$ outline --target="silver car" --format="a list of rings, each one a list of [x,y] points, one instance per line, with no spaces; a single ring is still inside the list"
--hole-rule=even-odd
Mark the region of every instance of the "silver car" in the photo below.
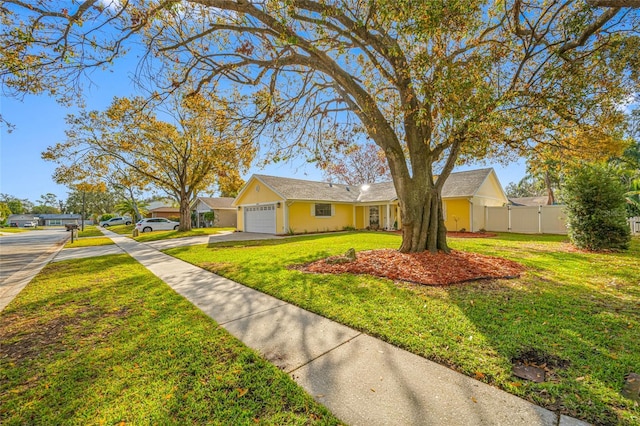
[[[101,226],[106,228],[110,226],[121,225],[130,225],[132,222],[131,218],[125,217],[115,217],[99,223],[100,225]]]

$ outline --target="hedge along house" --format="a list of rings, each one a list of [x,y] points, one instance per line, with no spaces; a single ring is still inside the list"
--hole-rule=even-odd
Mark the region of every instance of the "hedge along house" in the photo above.
[[[253,175],[244,186],[232,204],[237,210],[237,227],[239,231],[278,234],[336,231],[346,229],[401,229],[400,210],[393,182],[375,183],[358,186],[294,179],[263,175]],[[492,168],[464,172],[452,173],[443,188],[444,209],[447,229],[475,231],[484,227],[484,206],[502,206],[508,201]]]

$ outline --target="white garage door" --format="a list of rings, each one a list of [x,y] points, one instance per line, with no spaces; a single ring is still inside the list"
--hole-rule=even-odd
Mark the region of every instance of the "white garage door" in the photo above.
[[[245,207],[245,231],[248,232],[265,233],[276,234],[276,208],[275,203],[271,205],[266,205],[249,207]]]

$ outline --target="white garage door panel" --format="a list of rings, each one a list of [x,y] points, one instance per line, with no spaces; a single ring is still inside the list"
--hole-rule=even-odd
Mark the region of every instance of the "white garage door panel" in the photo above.
[[[276,232],[276,205],[263,205],[259,206],[245,207],[245,223],[246,232],[266,233],[275,234]]]

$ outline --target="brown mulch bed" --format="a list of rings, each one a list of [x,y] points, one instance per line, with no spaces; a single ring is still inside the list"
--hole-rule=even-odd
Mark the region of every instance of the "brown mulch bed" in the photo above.
[[[351,262],[332,264],[323,259],[298,268],[305,272],[337,274],[341,273],[366,274],[386,278],[397,281],[404,281],[427,285],[445,285],[483,279],[516,278],[525,270],[524,266],[506,259],[478,254],[458,251],[453,251],[449,254],[424,252],[420,253],[402,253],[396,250],[386,250],[358,251],[356,260]]]

